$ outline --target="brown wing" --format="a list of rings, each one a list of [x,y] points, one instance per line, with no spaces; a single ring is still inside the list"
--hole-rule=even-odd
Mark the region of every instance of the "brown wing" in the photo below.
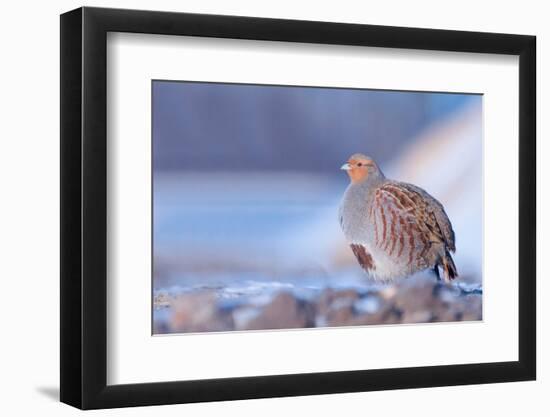
[[[431,231],[437,235],[441,241],[445,243],[446,248],[452,252],[456,251],[455,242],[455,234],[450,221],[446,213],[442,204],[424,190],[411,184],[404,183],[400,183],[400,186],[408,191],[413,199],[415,198],[417,202],[421,205],[425,204],[424,210],[426,215],[424,218],[427,226],[429,227]]]
[[[454,251],[454,233],[450,223],[440,203],[420,188],[405,183],[389,182],[379,187],[375,192],[374,199],[370,209],[369,215],[374,224],[375,244],[390,255],[399,258],[404,256],[408,264],[412,264],[413,260],[417,262],[424,262],[425,256],[433,243],[444,243],[447,249]]]

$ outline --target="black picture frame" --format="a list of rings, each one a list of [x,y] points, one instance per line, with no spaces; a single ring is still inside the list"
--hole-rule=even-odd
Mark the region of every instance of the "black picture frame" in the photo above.
[[[536,40],[535,36],[302,21],[211,15],[95,8],[83,7],[61,15],[61,337],[61,401],[79,408],[88,409],[336,393],[533,380],[536,376],[536,143],[535,137],[536,79]],[[265,376],[119,385],[107,385],[107,284],[106,260],[107,228],[107,180],[106,41],[108,32],[121,32],[277,41],[517,55],[519,59],[519,336],[519,361],[505,362]]]

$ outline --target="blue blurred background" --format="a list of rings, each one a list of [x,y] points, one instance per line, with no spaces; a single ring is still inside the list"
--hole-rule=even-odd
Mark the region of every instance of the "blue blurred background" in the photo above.
[[[387,177],[419,185],[443,203],[457,234],[456,262],[463,281],[481,282],[482,224],[482,99],[481,95],[210,83],[153,81],[153,125],[154,291],[175,293],[204,288],[217,288],[222,296],[239,295],[261,297],[285,287],[300,294],[329,287],[354,287],[370,285],[344,241],[337,220],[339,202],[349,179],[339,168],[352,153],[361,152],[375,158]]]

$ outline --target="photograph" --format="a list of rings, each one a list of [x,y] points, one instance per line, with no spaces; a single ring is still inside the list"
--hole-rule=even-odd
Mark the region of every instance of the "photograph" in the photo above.
[[[430,92],[328,87],[244,84],[174,80],[152,80],[152,335],[219,332],[482,321],[483,275],[483,149],[482,118],[483,95],[464,92]]]

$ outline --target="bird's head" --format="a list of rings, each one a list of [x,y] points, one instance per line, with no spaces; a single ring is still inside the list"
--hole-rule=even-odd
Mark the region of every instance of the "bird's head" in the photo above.
[[[359,183],[369,179],[384,177],[375,161],[371,158],[363,154],[358,153],[351,156],[346,163],[342,165],[341,169],[347,171],[348,174],[352,183]]]

